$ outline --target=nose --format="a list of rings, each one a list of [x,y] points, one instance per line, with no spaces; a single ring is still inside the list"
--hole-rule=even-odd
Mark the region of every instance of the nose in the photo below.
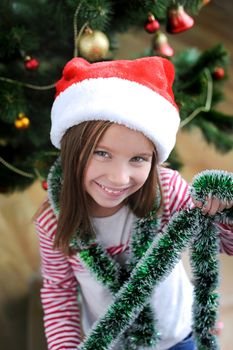
[[[111,168],[108,174],[108,179],[110,183],[112,186],[121,187],[129,184],[130,182],[130,172],[127,166],[124,164],[114,163],[116,164],[112,164]]]

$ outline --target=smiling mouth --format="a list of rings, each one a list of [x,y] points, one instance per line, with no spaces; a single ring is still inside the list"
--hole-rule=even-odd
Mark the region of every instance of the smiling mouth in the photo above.
[[[118,190],[114,189],[114,190],[104,186],[104,185],[101,184],[97,182],[95,182],[96,184],[106,192],[110,194],[113,194],[118,195],[123,193],[129,188],[120,189]]]

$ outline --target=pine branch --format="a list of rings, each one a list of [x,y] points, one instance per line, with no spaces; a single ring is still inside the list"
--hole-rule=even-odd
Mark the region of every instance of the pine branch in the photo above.
[[[230,116],[221,112],[214,110],[210,110],[209,112],[204,114],[205,115],[201,115],[205,120],[213,123],[216,127],[217,128],[223,132],[228,134],[232,136],[233,132],[233,115]]]
[[[202,132],[207,142],[214,145],[217,150],[223,153],[225,153],[233,149],[233,139],[232,134],[229,134],[221,130],[213,123],[204,119],[200,117],[197,124],[198,126]]]

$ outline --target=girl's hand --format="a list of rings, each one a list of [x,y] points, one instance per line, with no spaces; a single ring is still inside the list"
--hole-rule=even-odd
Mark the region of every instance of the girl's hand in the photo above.
[[[220,321],[218,321],[215,328],[209,332],[214,335],[220,336],[224,327],[224,323]]]
[[[213,197],[210,194],[206,199],[205,203],[203,203],[200,201],[198,201],[193,198],[192,199],[195,206],[202,209],[203,216],[204,215],[214,216],[217,213],[219,213],[223,211],[224,209],[228,209],[232,207],[233,205],[233,201],[229,201],[231,202],[220,200],[219,198]]]

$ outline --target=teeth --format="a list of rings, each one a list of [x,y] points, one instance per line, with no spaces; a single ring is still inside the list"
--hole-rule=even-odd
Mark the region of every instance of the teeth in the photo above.
[[[111,190],[107,188],[101,184],[100,183],[100,187],[104,189],[106,192],[114,194],[118,194],[122,192],[122,190],[117,191]]]

